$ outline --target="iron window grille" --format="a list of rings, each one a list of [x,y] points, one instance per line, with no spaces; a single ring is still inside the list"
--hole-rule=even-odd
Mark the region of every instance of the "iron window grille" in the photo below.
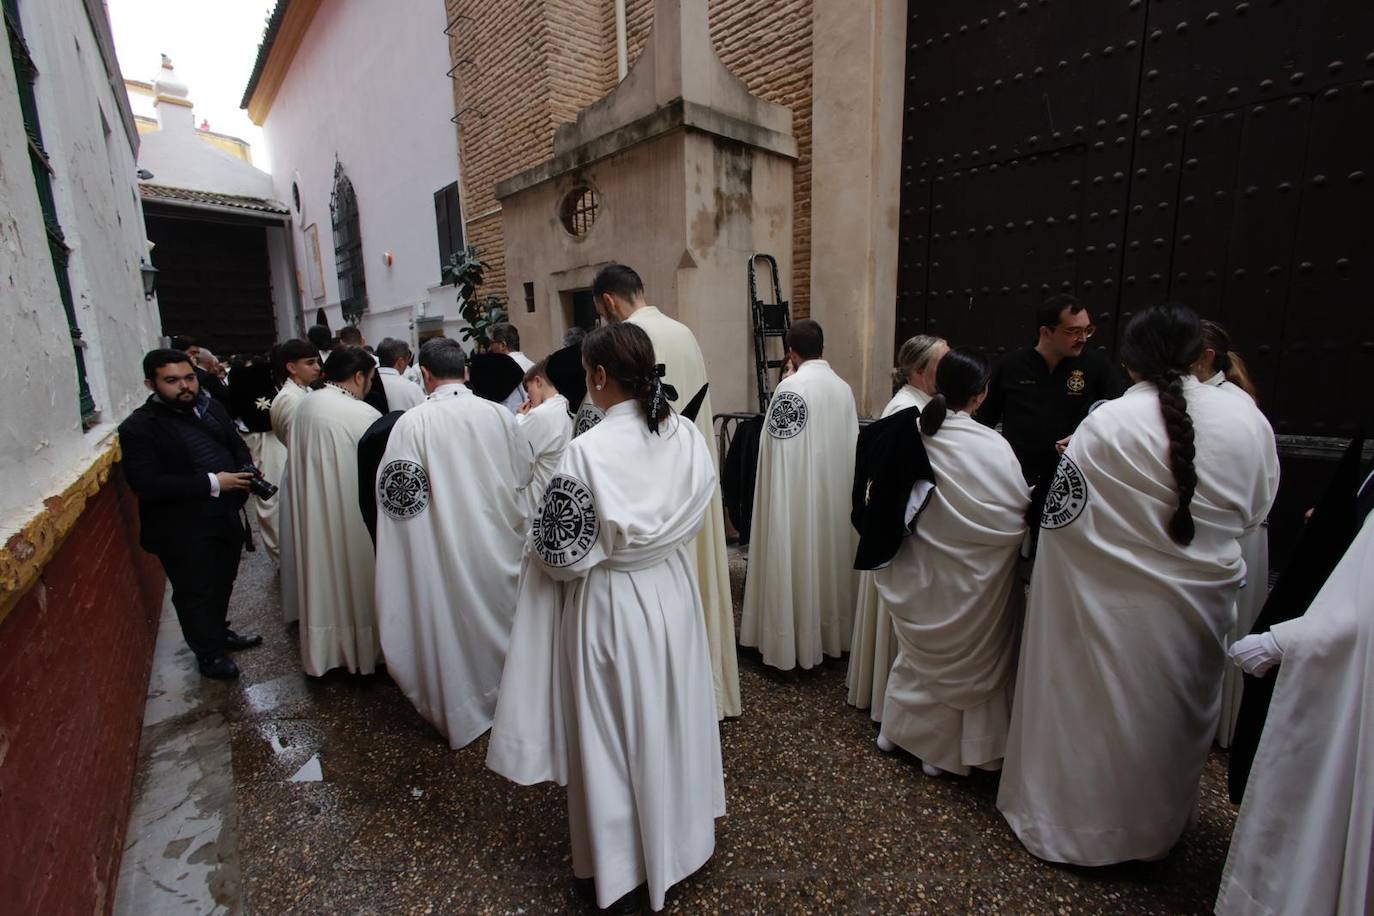
[[[597,218],[599,206],[596,191],[588,185],[581,185],[576,187],[565,196],[561,205],[560,219],[567,232],[576,237],[583,237],[590,231]]]
[[[340,304],[346,323],[355,324],[367,310],[367,297],[358,205],[352,183],[344,172],[341,162],[335,157],[334,186],[330,202],[340,300]]]

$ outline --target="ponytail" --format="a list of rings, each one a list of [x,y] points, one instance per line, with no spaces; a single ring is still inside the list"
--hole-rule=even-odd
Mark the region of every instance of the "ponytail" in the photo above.
[[[1247,393],[1252,399],[1258,403],[1258,392],[1251,378],[1245,363],[1239,354],[1230,351],[1227,355],[1228,366],[1223,370],[1227,380]]]
[[[658,434],[660,425],[672,411],[668,401],[677,399],[677,393],[673,386],[663,383],[662,379],[667,371],[664,364],[660,363],[655,365],[647,377],[634,380],[638,383],[635,398],[643,409],[648,429],[653,433]]]
[[[1198,482],[1194,461],[1195,454],[1194,425],[1188,413],[1181,375],[1170,372],[1149,380],[1158,388],[1161,410],[1169,440],[1169,462],[1179,490],[1179,503],[1168,524],[1168,533],[1177,544],[1187,546],[1194,540],[1195,526],[1191,511],[1191,504]]]
[[[677,399],[677,391],[662,381],[666,371],[664,365],[656,362],[652,342],[642,328],[627,322],[619,322],[598,328],[587,334],[582,343],[582,360],[587,367],[600,366],[640,407],[649,432],[657,434],[661,424],[672,411],[668,401]]]
[[[1183,375],[1190,374],[1204,347],[1204,324],[1191,309],[1178,303],[1151,306],[1137,313],[1127,325],[1121,342],[1120,355],[1126,367],[1157,388],[1161,411],[1169,442],[1169,464],[1179,491],[1178,506],[1166,527],[1174,543],[1187,546],[1194,540],[1195,528],[1190,506],[1199,480],[1194,464],[1195,454],[1194,428],[1184,395]],[[1213,348],[1218,355],[1227,351],[1226,340]]]
[[[966,410],[987,389],[990,375],[990,368],[986,359],[977,353],[966,349],[956,349],[944,354],[936,369],[935,387],[937,392],[921,412],[920,425],[921,432],[927,436],[933,436],[942,426],[950,410]]]
[[[934,436],[942,426],[948,412],[948,406],[944,394],[937,393],[920,412],[919,423],[920,431],[927,436]]]

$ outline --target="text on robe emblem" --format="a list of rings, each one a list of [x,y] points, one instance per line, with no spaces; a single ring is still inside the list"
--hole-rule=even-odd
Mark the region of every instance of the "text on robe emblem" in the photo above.
[[[412,518],[424,511],[429,502],[430,488],[427,475],[423,467],[416,462],[398,459],[388,463],[380,472],[377,485],[378,501],[388,516],[400,521]]]
[[[600,423],[604,418],[605,414],[598,408],[591,404],[586,404],[580,408],[575,418],[573,434],[574,437],[586,432]]]
[[[802,396],[791,390],[775,393],[770,407],[767,424],[767,431],[772,438],[785,439],[795,437],[805,428],[808,418],[808,408]]]
[[[551,567],[566,567],[572,565],[587,555],[595,543],[599,533],[599,521],[595,513],[592,495],[587,485],[570,476],[559,474],[553,477],[546,489],[540,514],[533,522],[533,542],[544,562]]]
[[[1088,495],[1086,482],[1080,470],[1068,456],[1064,455],[1060,460],[1047,494],[1041,522],[1042,528],[1051,529],[1062,528],[1077,519],[1086,506]]]
[[[1067,380],[1067,388],[1070,393],[1079,394],[1085,390],[1086,384],[1085,375],[1082,369],[1075,369],[1071,371]]]

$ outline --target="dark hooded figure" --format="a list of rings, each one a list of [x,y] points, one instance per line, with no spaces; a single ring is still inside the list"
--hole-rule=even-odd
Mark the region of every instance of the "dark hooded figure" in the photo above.
[[[474,393],[483,398],[500,403],[505,403],[523,380],[525,372],[515,360],[506,354],[486,353],[480,353],[470,356],[468,364],[468,385]]]

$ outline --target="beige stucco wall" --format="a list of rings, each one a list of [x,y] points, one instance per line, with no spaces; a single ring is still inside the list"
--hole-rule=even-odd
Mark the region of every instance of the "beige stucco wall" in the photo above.
[[[906,0],[877,0],[862,7],[822,2],[814,6],[814,82],[811,200],[811,314],[826,330],[828,360],[853,388],[861,415],[877,416],[891,394],[890,373],[894,348],[902,114],[905,64]]]
[[[597,268],[618,260],[635,268],[645,281],[647,301],[692,327],[702,347],[712,387],[713,410],[720,412],[749,409],[755,404],[747,283],[747,259],[754,250],[788,252],[792,229],[793,161],[703,133],[679,130],[518,193],[502,201],[502,230],[506,239],[540,239],[540,246],[510,245],[506,252],[507,295],[513,305],[512,320],[521,331],[522,349],[534,359],[556,349],[572,317],[565,292],[589,287]],[[561,197],[583,180],[598,190],[599,214],[591,232],[579,239],[565,232],[557,216]],[[535,313],[525,311],[523,283],[535,283]],[[779,262],[785,281],[791,266],[784,256]]]

